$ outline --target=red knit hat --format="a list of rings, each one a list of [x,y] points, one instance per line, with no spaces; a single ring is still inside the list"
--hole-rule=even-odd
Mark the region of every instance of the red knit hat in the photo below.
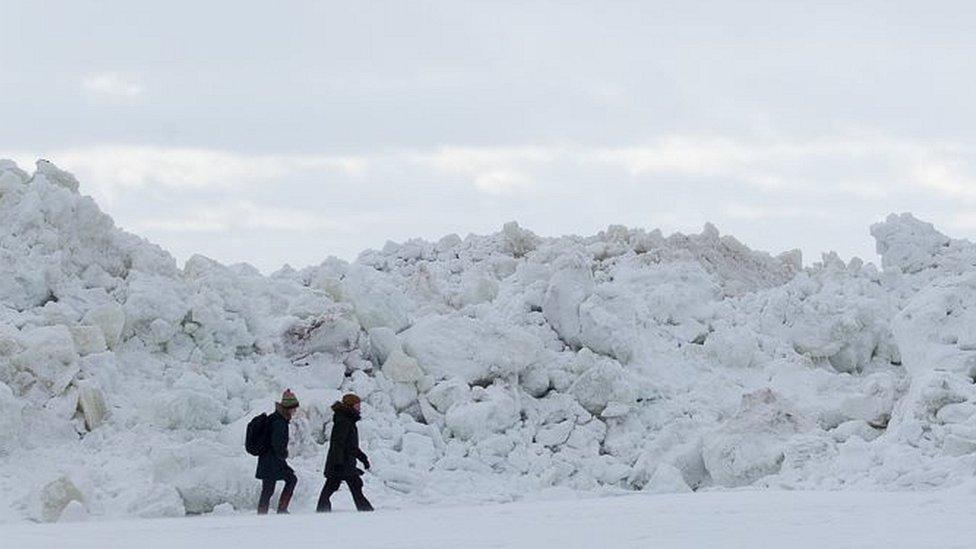
[[[295,395],[290,389],[286,389],[284,392],[280,403],[282,407],[287,409],[299,407],[299,401]]]
[[[342,396],[341,402],[345,405],[351,408],[355,407],[357,405],[361,403],[361,398],[355,394],[350,393]]]

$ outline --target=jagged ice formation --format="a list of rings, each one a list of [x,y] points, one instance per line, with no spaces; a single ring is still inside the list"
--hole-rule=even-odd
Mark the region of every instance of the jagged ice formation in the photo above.
[[[388,505],[467,500],[505,501],[548,489],[673,492],[741,487],[931,489],[969,480],[976,461],[976,245],[945,236],[906,213],[872,227],[884,270],[855,258],[846,263],[832,253],[805,269],[797,251],[775,257],[754,251],[709,225],[697,236],[612,226],[592,237],[541,238],[511,222],[494,235],[415,240],[365,252],[352,264],[333,258],[299,271],[286,267],[268,277],[246,264],[226,266],[196,255],[182,267],[160,247],[119,229],[79,188],[76,178],[41,160],[32,176],[8,161],[0,161],[0,518],[54,521],[95,516],[172,516],[254,506],[254,458],[243,454],[243,427],[253,414],[270,410],[274,397],[290,386],[304,404],[292,425],[292,461],[301,478],[295,504],[310,507],[321,481],[331,403],[345,391],[364,397],[363,443],[374,465],[365,482],[375,501]]]

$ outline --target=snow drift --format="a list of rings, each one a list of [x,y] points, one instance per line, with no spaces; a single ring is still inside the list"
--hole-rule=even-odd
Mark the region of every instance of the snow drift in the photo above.
[[[247,264],[226,266],[196,255],[181,268],[165,250],[117,228],[79,188],[76,178],[41,160],[31,176],[7,160],[0,165],[0,518],[52,521],[98,516],[174,516],[255,505],[254,460],[242,451],[244,425],[289,386],[303,402],[292,428],[292,461],[301,478],[294,505],[309,507],[320,486],[331,403],[345,391],[364,397],[363,443],[374,464],[366,488],[379,504],[466,500],[506,501],[549,488],[677,492],[749,486],[806,489],[930,489],[969,479],[976,460],[976,248],[904,213],[872,227],[884,268],[830,254],[804,269],[797,251],[774,257],[751,249],[708,225],[700,235],[672,235],[614,226],[592,237],[541,238],[511,222],[494,235],[408,241],[365,252],[352,264],[333,258],[299,271],[288,267],[266,277]]]

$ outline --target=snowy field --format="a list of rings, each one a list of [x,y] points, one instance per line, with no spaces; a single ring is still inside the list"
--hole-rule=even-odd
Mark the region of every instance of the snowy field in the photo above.
[[[299,514],[288,516],[234,516],[69,523],[54,525],[19,524],[0,527],[6,547],[102,549],[117,548],[163,549],[205,547],[213,549],[265,549],[269,547],[338,547],[415,549],[501,548],[739,548],[842,549],[846,548],[925,549],[971,548],[976,542],[976,522],[972,517],[972,498],[930,493],[900,493],[751,491],[676,495],[640,495],[574,500],[524,502],[475,507],[430,507],[400,510],[380,510],[374,513],[336,512],[331,515]]]

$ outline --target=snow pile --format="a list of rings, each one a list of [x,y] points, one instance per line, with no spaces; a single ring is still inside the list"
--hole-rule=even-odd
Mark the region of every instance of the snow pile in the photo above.
[[[226,266],[196,255],[181,269],[166,251],[121,230],[79,191],[76,179],[42,160],[33,176],[2,160],[0,170],[0,511],[6,519],[80,520],[90,516],[167,516],[249,509],[257,498],[253,459],[243,452],[244,425],[289,386],[303,403],[292,425],[291,459],[301,479],[294,504],[310,508],[320,484],[333,400],[346,391],[365,398],[361,435],[375,468],[366,476],[367,490],[378,503],[510,500],[555,486],[575,490],[645,490],[659,493],[739,487],[925,489],[950,485],[972,476],[976,451],[976,245],[950,238],[906,214],[872,227],[884,268],[831,255],[804,269],[797,251],[775,257],[754,251],[709,225],[698,235],[672,235],[614,226],[592,237],[541,238],[511,222],[495,235],[408,241],[365,252],[352,264],[332,258],[299,271],[288,267],[266,277],[247,264]]]

